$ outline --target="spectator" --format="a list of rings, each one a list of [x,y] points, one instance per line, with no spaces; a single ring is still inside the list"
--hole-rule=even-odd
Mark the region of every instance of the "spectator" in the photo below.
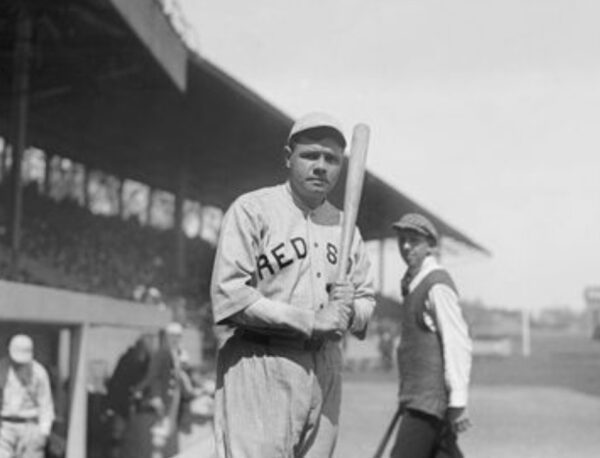
[[[121,447],[127,424],[136,399],[134,395],[138,385],[146,376],[152,352],[152,335],[144,334],[120,357],[108,384],[107,400],[108,416],[110,420],[110,435],[109,454],[111,458],[121,458]]]
[[[403,300],[401,311],[401,342],[397,352],[400,376],[400,408],[403,414],[391,456],[392,458],[409,457],[413,458],[446,457],[459,458],[463,456],[457,444],[457,434],[466,431],[470,426],[467,404],[472,356],[472,345],[459,301],[456,287],[448,272],[439,264],[435,256],[439,241],[438,233],[434,225],[421,214],[406,214],[392,227],[396,230],[400,253],[407,266],[401,285]]]
[[[0,458],[43,458],[45,446],[51,431],[52,424],[54,420],[54,407],[48,372],[44,367],[33,358],[33,341],[28,335],[18,334],[11,338],[8,350],[8,357],[0,360],[0,388],[2,392],[0,399]]]
[[[125,438],[123,458],[165,458],[173,455],[178,452],[178,433],[180,414],[184,403],[190,400],[193,395],[193,388],[187,370],[189,358],[181,344],[183,328],[179,323],[170,323],[161,334],[161,342],[158,349],[152,356],[146,377],[137,385],[138,397],[141,401]]]

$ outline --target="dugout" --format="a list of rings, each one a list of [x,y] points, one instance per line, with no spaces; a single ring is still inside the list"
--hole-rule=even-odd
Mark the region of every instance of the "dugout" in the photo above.
[[[51,376],[57,409],[57,421],[66,425],[67,437],[66,457],[86,457],[87,385],[90,355],[97,353],[100,346],[106,352],[121,353],[129,335],[129,344],[143,332],[156,332],[171,320],[171,312],[146,305],[38,286],[27,285],[0,280],[1,315],[0,322],[0,338],[4,344],[14,334],[23,332],[29,334],[35,341],[35,357],[48,369]],[[6,352],[6,345],[0,351],[3,356]]]

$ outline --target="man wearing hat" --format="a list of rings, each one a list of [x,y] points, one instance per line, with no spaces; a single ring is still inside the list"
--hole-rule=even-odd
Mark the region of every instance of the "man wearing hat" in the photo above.
[[[337,433],[341,394],[341,352],[339,341],[346,332],[363,334],[374,306],[374,294],[369,263],[362,239],[357,230],[352,248],[348,282],[335,283],[339,257],[342,213],[326,200],[338,180],[342,166],[346,140],[339,122],[324,113],[312,113],[299,119],[292,127],[284,150],[288,179],[285,183],[257,190],[241,196],[231,205],[224,218],[213,273],[211,291],[215,323],[231,325],[235,333],[221,347],[218,354],[215,424],[217,454],[221,458],[329,457],[333,454]]]
[[[49,436],[54,418],[54,409],[49,377],[44,367],[33,358],[33,340],[28,336],[21,333],[12,337],[9,343],[8,357],[0,360],[0,458],[42,458],[44,454],[44,447]]]
[[[407,266],[401,285],[403,299],[401,317],[401,342],[397,352],[400,375],[400,408],[403,414],[396,440],[391,454],[392,458],[406,457],[419,458],[463,457],[456,443],[457,433],[465,431],[470,425],[466,407],[471,364],[472,345],[459,303],[457,290],[448,272],[440,266],[434,255],[439,243],[439,235],[433,224],[421,214],[405,214],[393,227],[397,234],[400,253]]]

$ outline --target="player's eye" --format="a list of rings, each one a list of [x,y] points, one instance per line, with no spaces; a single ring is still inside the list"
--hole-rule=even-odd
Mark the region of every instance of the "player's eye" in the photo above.
[[[314,161],[319,159],[320,155],[320,153],[318,152],[304,152],[300,154],[300,157],[304,159]]]
[[[341,158],[335,155],[331,154],[326,154],[325,157],[326,162],[330,164],[335,165],[339,164],[341,162]]]

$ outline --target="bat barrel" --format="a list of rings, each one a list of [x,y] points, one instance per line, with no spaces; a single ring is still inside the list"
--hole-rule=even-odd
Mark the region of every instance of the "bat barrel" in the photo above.
[[[354,127],[350,150],[350,154],[346,179],[344,202],[344,211],[342,225],[342,232],[340,248],[340,264],[338,274],[338,281],[345,281],[347,274],[349,257],[361,198],[364,179],[367,152],[370,135],[370,130],[368,125],[360,123]]]

